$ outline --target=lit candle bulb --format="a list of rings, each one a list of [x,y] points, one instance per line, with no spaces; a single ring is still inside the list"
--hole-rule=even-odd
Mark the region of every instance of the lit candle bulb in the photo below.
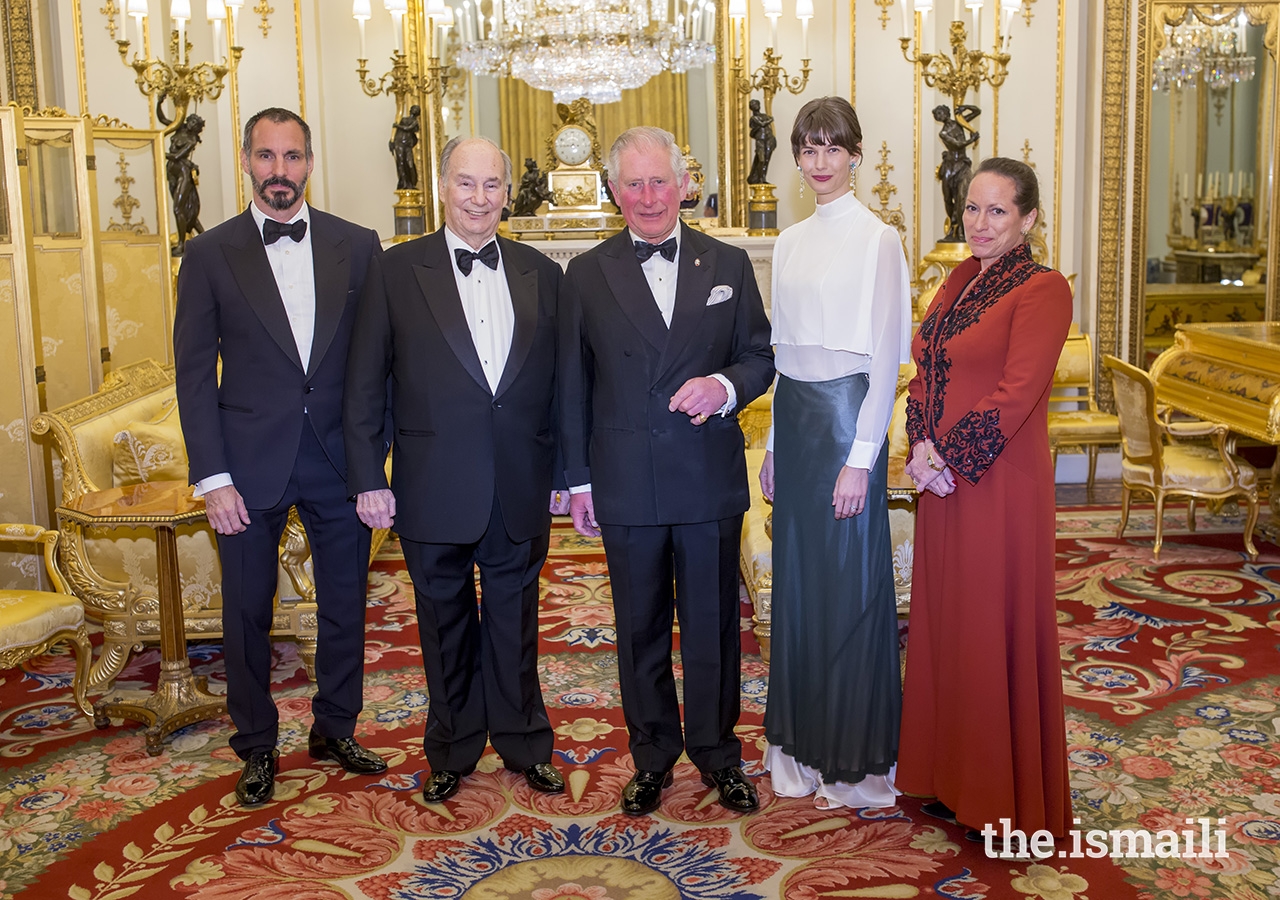
[[[796,9],[796,16],[801,21],[802,29],[803,59],[809,59],[808,29],[810,20],[814,15],[814,11],[813,0],[797,0]]]
[[[141,50],[145,44],[144,25],[144,20],[149,13],[147,0],[128,0],[126,9],[128,14],[134,18],[137,27],[139,48]]]
[[[352,14],[358,25],[360,48],[359,59],[368,60],[366,45],[366,23],[372,16],[370,0],[353,0]]]
[[[185,27],[191,16],[190,0],[171,0],[170,17],[176,23],[178,35],[178,61],[185,61],[186,57],[185,46]]]
[[[762,5],[765,15],[770,20],[771,34],[771,39],[770,48],[777,48],[778,44],[777,35],[778,19],[782,12],[782,0],[762,0]]]
[[[206,0],[206,17],[213,27],[213,43],[215,55],[222,49],[222,26],[227,17],[227,11],[223,0]]]

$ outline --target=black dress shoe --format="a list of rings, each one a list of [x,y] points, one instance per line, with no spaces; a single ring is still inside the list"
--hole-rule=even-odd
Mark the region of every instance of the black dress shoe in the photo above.
[[[520,772],[530,788],[541,793],[552,794],[564,793],[565,783],[561,775],[551,763],[537,763],[521,770],[512,766],[506,766],[507,770]]]
[[[278,769],[278,750],[274,749],[254,751],[245,762],[243,770],[235,788],[236,797],[243,807],[257,807],[270,800],[274,792],[274,779]]]
[[[423,800],[428,803],[443,803],[457,793],[460,788],[464,773],[448,770],[433,771],[424,785],[423,792]]]
[[[729,766],[707,774],[702,774],[701,779],[704,785],[716,788],[719,793],[719,802],[721,806],[732,811],[745,813],[757,810],[759,805],[756,791],[739,766]]]
[[[645,815],[657,809],[661,803],[661,790],[673,783],[672,771],[659,772],[638,770],[623,790],[621,796],[621,808],[624,813],[635,816]]]
[[[921,805],[921,812],[934,818],[952,823],[956,823],[955,813],[948,807],[940,801],[936,800]]]
[[[379,774],[387,771],[387,764],[381,757],[362,747],[353,737],[335,738],[325,738],[312,729],[309,736],[309,754],[314,759],[328,759],[336,761],[347,771],[355,774],[368,775]]]

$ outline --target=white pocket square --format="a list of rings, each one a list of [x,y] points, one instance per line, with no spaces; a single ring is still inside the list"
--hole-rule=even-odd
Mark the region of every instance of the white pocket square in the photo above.
[[[725,285],[717,285],[711,291],[706,302],[706,306],[715,305],[729,300],[733,295],[733,290],[731,286]]]

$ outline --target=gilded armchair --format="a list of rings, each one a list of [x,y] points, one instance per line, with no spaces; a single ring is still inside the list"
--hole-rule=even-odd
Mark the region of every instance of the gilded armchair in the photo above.
[[[1119,419],[1122,453],[1122,510],[1117,536],[1123,536],[1127,524],[1132,493],[1137,490],[1153,495],[1155,506],[1155,536],[1153,554],[1158,560],[1163,534],[1163,512],[1166,498],[1173,496],[1188,498],[1188,529],[1194,530],[1197,499],[1215,502],[1243,496],[1247,504],[1243,541],[1251,561],[1259,556],[1251,538],[1258,516],[1258,474],[1252,465],[1234,454],[1234,439],[1225,425],[1201,421],[1169,422],[1158,416],[1153,382],[1146,372],[1111,356],[1103,356],[1103,364],[1111,373]],[[1207,438],[1211,445],[1182,443],[1187,438]]]

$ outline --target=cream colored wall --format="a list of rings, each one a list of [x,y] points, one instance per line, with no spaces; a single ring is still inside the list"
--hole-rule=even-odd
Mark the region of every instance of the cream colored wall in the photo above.
[[[359,37],[347,3],[334,0],[277,0],[266,38],[249,3],[242,11],[238,38],[245,51],[234,80],[239,108],[233,111],[230,84],[218,101],[196,107],[208,122],[196,158],[201,167],[202,222],[209,227],[242,208],[237,142],[243,120],[265,104],[302,108],[314,130],[316,161],[310,196],[313,204],[375,228],[384,236],[392,234],[395,173],[387,146],[395,109],[390,97],[365,97],[355,73]],[[1035,0],[1030,24],[1020,15],[1013,20],[1009,77],[997,95],[987,84],[967,99],[984,109],[977,126],[983,135],[974,161],[997,152],[1022,159],[1025,143],[1041,178],[1051,264],[1080,276],[1080,319],[1088,329],[1092,316],[1097,164],[1103,0]],[[853,97],[863,123],[865,159],[857,177],[857,196],[874,209],[880,205],[874,194],[882,141],[889,149],[891,208],[900,204],[907,222],[907,251],[916,265],[942,233],[941,193],[933,173],[942,151],[930,110],[945,97],[917,82],[900,49],[901,17],[895,4],[884,27],[876,0],[816,0],[816,17],[810,30],[811,76],[801,95],[780,92],[773,103],[779,144],[769,172],[778,189],[780,225],[784,227],[811,213],[811,199],[798,196],[799,181],[789,149],[789,129],[801,105],[827,93]],[[51,16],[62,95],[48,101],[78,112],[82,41],[88,111],[139,126],[152,124],[151,104],[142,97],[107,30],[101,3],[71,0]],[[373,18],[367,25],[367,48],[373,77],[387,71],[392,43],[391,20],[376,3]],[[801,30],[789,2],[779,25],[778,47],[784,67],[794,76],[801,70]],[[459,132],[497,133],[493,96],[483,90],[478,98],[468,94]],[[749,70],[755,71],[771,38],[757,0],[751,0]],[[929,16],[931,49],[944,48],[952,0],[937,0],[938,14]],[[191,35],[196,59],[212,55],[210,29],[197,2]],[[167,28],[167,4],[156,0],[151,26],[153,54]],[[990,48],[994,16],[989,1],[983,17],[984,48]],[[67,6],[80,4],[83,35],[77,35]],[[133,22],[117,15],[117,28],[125,28],[137,47]],[[704,159],[704,170],[713,176],[715,165]]]

